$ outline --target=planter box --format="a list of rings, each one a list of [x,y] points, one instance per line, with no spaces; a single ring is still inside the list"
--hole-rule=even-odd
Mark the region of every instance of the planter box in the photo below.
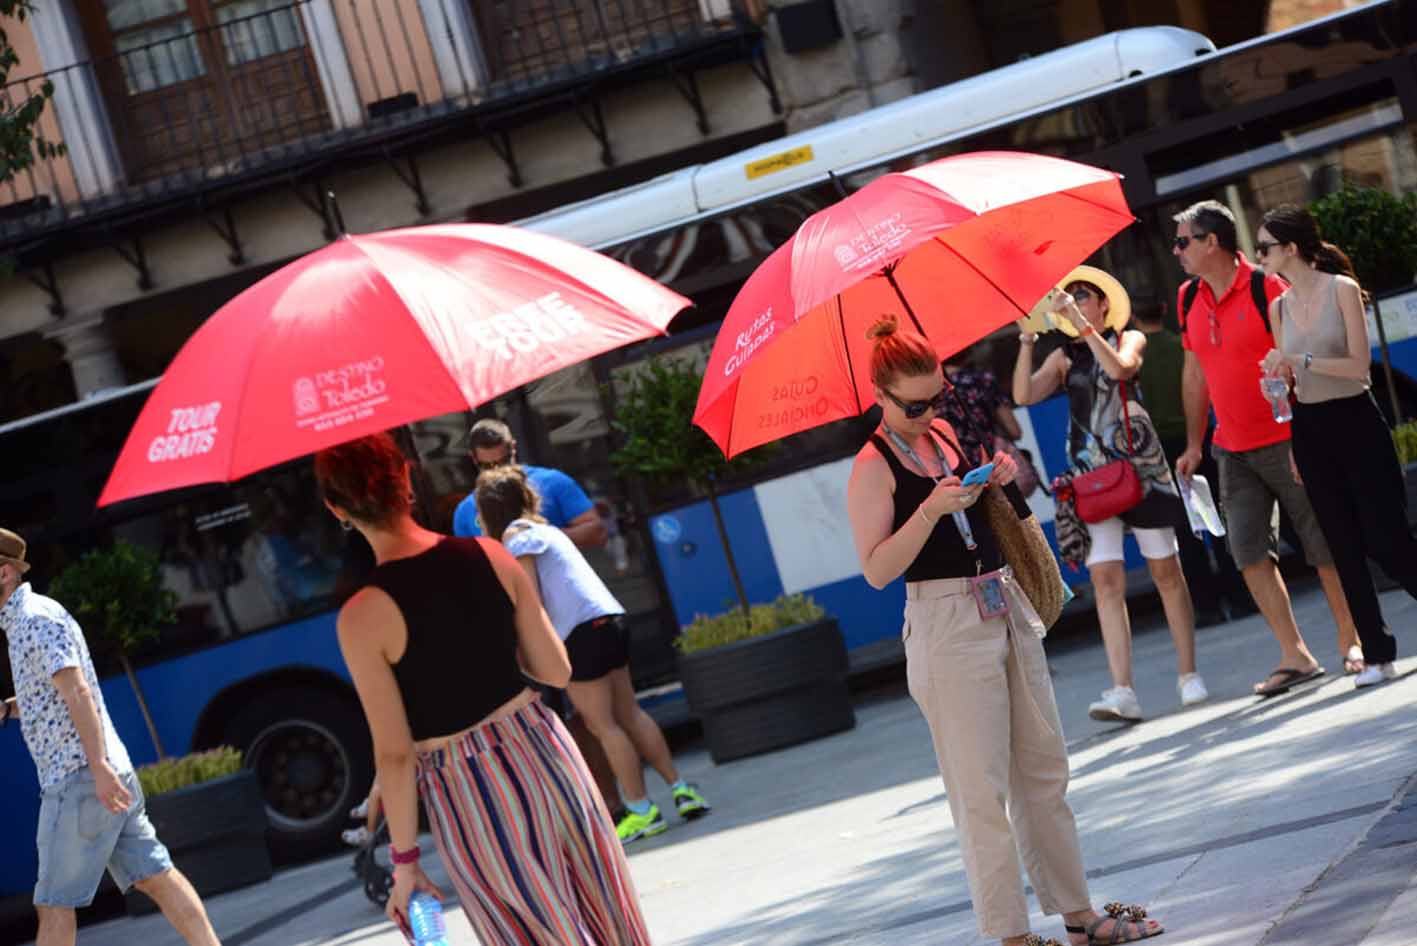
[[[843,639],[835,619],[825,619],[756,638],[678,657],[680,676],[690,711],[701,720],[711,756],[718,763],[789,746],[855,727],[854,710],[847,685],[848,661]]]
[[[159,838],[167,846],[176,867],[185,875],[203,898],[270,879],[273,871],[266,840],[268,826],[265,802],[255,772],[245,769],[235,774],[146,799],[147,811]],[[138,915],[154,912],[157,907],[149,897],[133,889],[125,897],[128,914]]]

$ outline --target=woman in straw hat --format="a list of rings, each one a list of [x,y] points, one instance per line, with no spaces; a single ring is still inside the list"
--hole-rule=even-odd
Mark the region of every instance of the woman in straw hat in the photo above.
[[[1093,470],[1120,459],[1130,460],[1141,482],[1143,499],[1129,510],[1100,522],[1080,522],[1081,549],[1070,549],[1061,537],[1070,512],[1061,502],[1059,532],[1066,558],[1083,560],[1090,571],[1113,686],[1088,708],[1093,719],[1138,722],[1143,714],[1132,684],[1130,621],[1125,599],[1126,585],[1123,545],[1124,531],[1132,531],[1160,594],[1178,656],[1178,690],[1183,706],[1201,702],[1209,696],[1195,665],[1194,615],[1190,594],[1178,558],[1174,527],[1185,516],[1176,484],[1137,385],[1131,382],[1140,370],[1147,341],[1144,333],[1126,328],[1130,314],[1129,296],[1114,276],[1093,267],[1080,266],[1045,301],[1054,324],[1073,340],[1050,353],[1035,371],[1033,351],[1037,336],[1032,319],[1020,320],[1020,348],[1013,379],[1013,397],[1020,407],[1040,402],[1062,388],[1068,395],[1070,410],[1068,455],[1073,475]]]

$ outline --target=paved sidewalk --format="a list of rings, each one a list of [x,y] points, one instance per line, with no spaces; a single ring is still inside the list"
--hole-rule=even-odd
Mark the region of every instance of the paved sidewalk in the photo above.
[[[1121,729],[1088,720],[1085,707],[1107,683],[1104,658],[1097,641],[1060,641],[1049,656],[1074,766],[1070,797],[1078,819],[1096,904],[1113,899],[1144,902],[1170,929],[1157,943],[1226,946],[1412,946],[1417,933],[1417,657],[1399,661],[1400,680],[1360,692],[1341,673],[1331,620],[1316,589],[1296,597],[1296,609],[1311,646],[1332,672],[1323,683],[1262,703],[1247,691],[1274,663],[1278,651],[1260,619],[1252,618],[1199,632],[1200,664],[1212,691],[1211,703],[1182,712],[1175,692],[1174,653],[1159,617],[1149,617],[1136,639],[1137,688],[1149,721]],[[652,933],[660,946],[983,944],[975,928],[957,846],[923,721],[900,683],[864,696],[855,731],[785,751],[716,768],[701,749],[680,754],[681,768],[719,807],[712,816],[632,847],[632,866]],[[282,873],[268,884],[213,899],[208,906],[226,946],[399,946],[403,940],[356,889],[348,856]],[[80,931],[80,946],[176,946],[180,942],[159,917],[117,920]],[[1389,593],[1383,603],[1404,652],[1417,653],[1417,606],[1403,593]],[[1061,921],[1038,915],[1035,929],[1062,939]],[[454,914],[452,943],[473,943],[465,924]],[[664,802],[666,793],[651,776],[651,788]]]

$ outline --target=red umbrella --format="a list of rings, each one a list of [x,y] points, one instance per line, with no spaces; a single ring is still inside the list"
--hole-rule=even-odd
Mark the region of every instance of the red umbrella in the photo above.
[[[1028,311],[1062,277],[1133,220],[1116,174],[1062,159],[1021,153],[991,152],[949,157],[908,171],[883,175],[842,201],[813,215],[749,277],[725,318],[708,363],[693,420],[731,457],[761,444],[835,420],[858,415],[874,403],[865,330],[885,312],[902,312],[945,358]]]
[[[222,307],[185,344],[151,394],[124,446],[98,505],[164,490],[235,479],[342,442],[439,414],[470,409],[520,385],[629,342],[659,334],[691,301],[605,256],[555,238],[511,227],[467,224],[420,227],[344,237],[261,280]]]

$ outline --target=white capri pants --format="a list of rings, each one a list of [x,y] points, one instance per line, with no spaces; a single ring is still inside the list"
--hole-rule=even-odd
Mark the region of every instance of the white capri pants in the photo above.
[[[1090,548],[1085,563],[1089,567],[1095,564],[1124,560],[1124,534],[1129,528],[1134,534],[1143,557],[1149,560],[1168,558],[1177,554],[1178,546],[1174,529],[1165,527],[1151,528],[1136,528],[1127,526],[1120,517],[1113,517],[1098,523],[1084,523],[1090,537]]]

